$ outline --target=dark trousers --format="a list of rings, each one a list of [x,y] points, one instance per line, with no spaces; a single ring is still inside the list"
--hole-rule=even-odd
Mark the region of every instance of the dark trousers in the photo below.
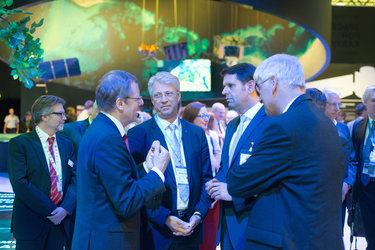
[[[45,226],[42,233],[36,239],[32,240],[20,240],[16,239],[16,250],[62,250],[64,246],[65,240],[64,232],[63,229],[62,225],[57,226],[53,225],[48,225],[50,226]]]
[[[16,133],[17,131],[17,129],[15,128],[6,128],[6,133],[8,134],[12,133]]]
[[[359,185],[359,201],[363,223],[365,231],[367,244],[368,244],[367,249],[368,250],[375,250],[375,182],[370,182],[367,186],[363,186],[362,182]]]

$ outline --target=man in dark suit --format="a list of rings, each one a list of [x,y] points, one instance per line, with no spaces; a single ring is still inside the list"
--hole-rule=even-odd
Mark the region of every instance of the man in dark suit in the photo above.
[[[346,203],[345,199],[348,192],[353,186],[355,181],[357,168],[357,163],[355,159],[355,153],[349,129],[347,125],[343,123],[336,120],[337,117],[340,111],[341,105],[340,97],[338,92],[332,89],[327,89],[327,88],[323,90],[324,95],[326,98],[325,113],[331,120],[335,125],[341,142],[344,155],[344,168],[343,177],[344,179],[342,187],[342,200],[343,202],[341,212],[342,223],[342,227],[344,226],[346,210]]]
[[[149,244],[144,248],[167,249],[199,249],[199,245],[203,240],[203,232],[202,223],[211,205],[211,201],[204,188],[205,183],[212,178],[212,173],[207,140],[203,129],[178,118],[177,113],[178,104],[180,99],[180,90],[179,79],[168,72],[159,72],[150,79],[148,85],[149,90],[156,114],[153,118],[129,130],[129,145],[133,156],[136,162],[143,162],[153,140],[159,140],[162,146],[167,147],[171,155],[171,162],[168,166],[165,175],[166,192],[160,198],[160,204],[154,204],[146,209],[152,236],[143,240]]]
[[[84,134],[90,125],[97,115],[97,106],[95,101],[93,105],[92,113],[87,119],[79,121],[77,121],[65,124],[64,129],[59,132],[59,135],[63,136],[71,140],[73,143],[76,155],[77,156],[80,143]]]
[[[368,116],[360,120],[353,125],[353,132],[352,137],[357,159],[359,164],[358,171],[358,177],[356,184],[357,192],[359,200],[360,209],[363,220],[367,243],[367,249],[371,250],[375,249],[375,166],[375,152],[374,148],[375,140],[375,85],[369,85],[365,91],[362,99],[364,104],[365,104],[368,112]]]
[[[311,101],[305,94],[305,82],[303,69],[297,57],[284,54],[278,54],[267,59],[258,66],[254,74],[256,89],[259,93],[267,114],[275,117],[271,118],[252,154],[244,164],[230,168],[227,177],[229,195],[236,197],[248,198],[255,197],[255,201],[250,211],[250,215],[247,227],[245,249],[344,249],[341,233],[339,213],[341,201],[341,192],[343,165],[343,158],[341,146],[335,126]]]
[[[77,210],[72,249],[139,249],[140,225],[140,208],[156,195],[164,190],[164,177],[163,173],[169,161],[169,153],[156,142],[153,143],[145,166],[148,173],[143,178],[139,178],[138,170],[128,150],[124,126],[136,120],[138,107],[144,103],[139,94],[137,79],[132,75],[124,71],[114,70],[106,74],[101,80],[96,90],[96,101],[100,112],[87,130],[82,139],[78,153],[77,188]]]
[[[222,70],[223,82],[223,93],[226,97],[229,108],[237,111],[240,115],[232,120],[227,127],[222,154],[221,168],[213,180],[206,183],[206,189],[212,199],[218,200],[222,200],[219,222],[219,232],[218,237],[222,249],[244,249],[246,228],[250,212],[251,200],[232,196],[228,194],[226,176],[230,168],[244,163],[251,154],[254,146],[256,145],[266,123],[266,116],[263,105],[259,102],[259,98],[255,91],[255,83],[253,79],[255,68],[252,64],[242,63]]]
[[[8,170],[10,180],[15,196],[12,221],[13,233],[17,241],[16,249],[62,249],[70,228],[70,215],[74,212],[76,204],[76,183],[73,145],[69,140],[56,134],[64,125],[66,119],[63,107],[65,101],[58,97],[49,95],[38,97],[32,106],[32,114],[36,127],[33,131],[11,139],[9,143]]]

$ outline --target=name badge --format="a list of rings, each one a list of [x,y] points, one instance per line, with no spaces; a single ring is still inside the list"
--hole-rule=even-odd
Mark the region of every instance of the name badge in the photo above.
[[[240,155],[240,165],[241,165],[247,161],[248,159],[249,158],[250,158],[252,154],[251,155],[251,151],[249,151],[243,150]]]
[[[73,161],[69,159],[67,164],[68,164],[72,169],[74,165],[74,162]]]
[[[62,190],[62,183],[59,179],[59,181],[57,181],[57,186],[58,192],[60,192],[61,194]]]
[[[176,174],[177,184],[188,184],[188,181],[187,168],[183,166],[175,166]]]

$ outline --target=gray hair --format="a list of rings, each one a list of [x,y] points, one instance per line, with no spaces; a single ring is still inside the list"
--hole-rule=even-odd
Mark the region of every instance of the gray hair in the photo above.
[[[212,107],[212,112],[215,112],[221,108],[225,110],[225,106],[221,103],[219,102],[217,102],[213,104]]]
[[[370,95],[372,92],[372,97],[375,93],[375,85],[371,85],[367,87],[363,95],[362,99],[363,103],[365,103],[369,101],[371,95]]]
[[[96,89],[96,100],[99,111],[103,111],[108,112],[114,109],[117,98],[125,99],[132,94],[131,82],[138,83],[137,78],[131,74],[127,72],[119,70],[112,70],[106,74],[102,77],[99,84]]]
[[[32,118],[36,126],[37,125],[42,121],[42,116],[51,114],[53,106],[57,104],[65,105],[65,100],[59,97],[52,95],[43,95],[36,99],[31,108]]]
[[[340,97],[341,94],[339,94],[341,93],[333,89],[328,88],[324,88],[322,91],[323,93],[326,97],[328,99],[330,95],[336,95]]]
[[[148,83],[148,90],[151,96],[153,95],[152,90],[154,83],[156,82],[167,85],[172,85],[179,93],[180,89],[180,84],[179,79],[175,76],[168,72],[158,72],[158,73],[151,77]]]
[[[280,84],[287,85],[291,87],[298,87],[305,88],[305,79],[304,70],[299,60],[296,56],[292,56],[287,54],[277,54],[268,58],[261,63],[256,69],[254,75],[254,79],[257,83],[265,80],[273,76],[275,76]]]

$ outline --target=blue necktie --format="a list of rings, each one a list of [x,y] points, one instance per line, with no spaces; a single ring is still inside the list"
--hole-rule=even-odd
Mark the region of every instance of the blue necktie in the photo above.
[[[373,125],[369,128],[369,132],[363,151],[363,164],[366,160],[369,161],[369,157],[371,152],[373,148],[371,138],[374,137],[375,125],[375,120],[373,120],[371,125]],[[366,186],[370,181],[370,176],[367,174],[365,174],[361,173],[361,181],[364,186]]]
[[[186,165],[182,163],[181,148],[180,143],[177,137],[176,132],[177,127],[175,124],[171,124],[170,123],[169,128],[171,131],[173,147],[174,148],[173,153],[174,158],[175,156],[176,163],[175,167],[181,169],[186,172],[186,178],[187,176],[187,170]],[[180,198],[185,202],[187,202],[189,198],[189,185],[180,183],[177,182],[179,193]],[[176,174],[178,175],[178,171],[176,171]],[[179,179],[178,176],[177,176],[176,175],[177,179]]]

